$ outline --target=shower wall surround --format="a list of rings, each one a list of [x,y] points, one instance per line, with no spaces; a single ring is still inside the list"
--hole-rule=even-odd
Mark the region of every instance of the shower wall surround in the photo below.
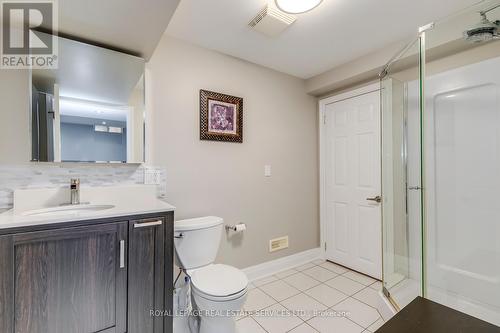
[[[0,165],[0,212],[11,209],[13,205],[13,192],[17,189],[40,188],[54,188],[68,186],[71,178],[81,178],[82,187],[89,186],[110,186],[123,185],[144,184],[144,173],[146,168],[158,171],[161,175],[161,183],[157,186],[158,198],[164,198],[166,191],[166,171],[162,168],[139,165],[98,165],[66,164],[62,165],[54,164],[24,164],[22,165]]]

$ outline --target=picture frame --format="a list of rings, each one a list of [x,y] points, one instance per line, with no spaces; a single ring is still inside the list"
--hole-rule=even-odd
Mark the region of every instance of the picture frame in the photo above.
[[[243,143],[243,98],[224,94],[206,90],[200,90],[200,140],[220,141],[224,142]]]

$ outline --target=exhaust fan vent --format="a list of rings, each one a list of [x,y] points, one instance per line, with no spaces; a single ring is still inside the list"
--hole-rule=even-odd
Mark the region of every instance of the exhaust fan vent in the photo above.
[[[284,13],[277,9],[269,6],[265,6],[249,24],[249,26],[258,31],[268,36],[273,37],[277,36],[296,20],[295,16]]]

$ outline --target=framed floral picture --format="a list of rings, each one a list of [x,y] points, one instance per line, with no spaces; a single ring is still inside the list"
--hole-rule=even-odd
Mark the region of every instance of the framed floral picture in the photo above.
[[[243,143],[243,98],[223,94],[205,90],[200,90],[200,140],[206,140]]]

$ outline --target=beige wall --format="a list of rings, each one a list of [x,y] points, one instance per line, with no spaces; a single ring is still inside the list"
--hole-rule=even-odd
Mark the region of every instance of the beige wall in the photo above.
[[[26,70],[0,70],[0,163],[16,164],[23,163],[27,163],[30,159],[29,114],[29,72]]]
[[[378,75],[383,67],[392,56],[404,47],[408,41],[399,42],[386,46],[379,50],[368,55],[362,56],[349,62],[306,80],[306,91],[310,94],[323,97],[334,94],[339,94],[347,88],[350,89],[368,84],[378,78]]]
[[[247,62],[188,44],[165,35],[148,65],[152,82],[153,136],[152,164],[167,168],[167,200],[177,207],[176,218],[180,219],[208,215],[217,215],[223,217],[226,224],[247,223],[247,232],[231,238],[224,235],[219,253],[219,261],[242,268],[306,250],[319,247],[318,159],[317,144],[317,110],[315,98],[307,95],[303,81]],[[205,89],[242,97],[244,101],[244,144],[199,141],[199,89]],[[269,239],[289,234],[291,248],[271,254],[267,251]],[[272,164],[272,177],[264,177],[264,164]]]

